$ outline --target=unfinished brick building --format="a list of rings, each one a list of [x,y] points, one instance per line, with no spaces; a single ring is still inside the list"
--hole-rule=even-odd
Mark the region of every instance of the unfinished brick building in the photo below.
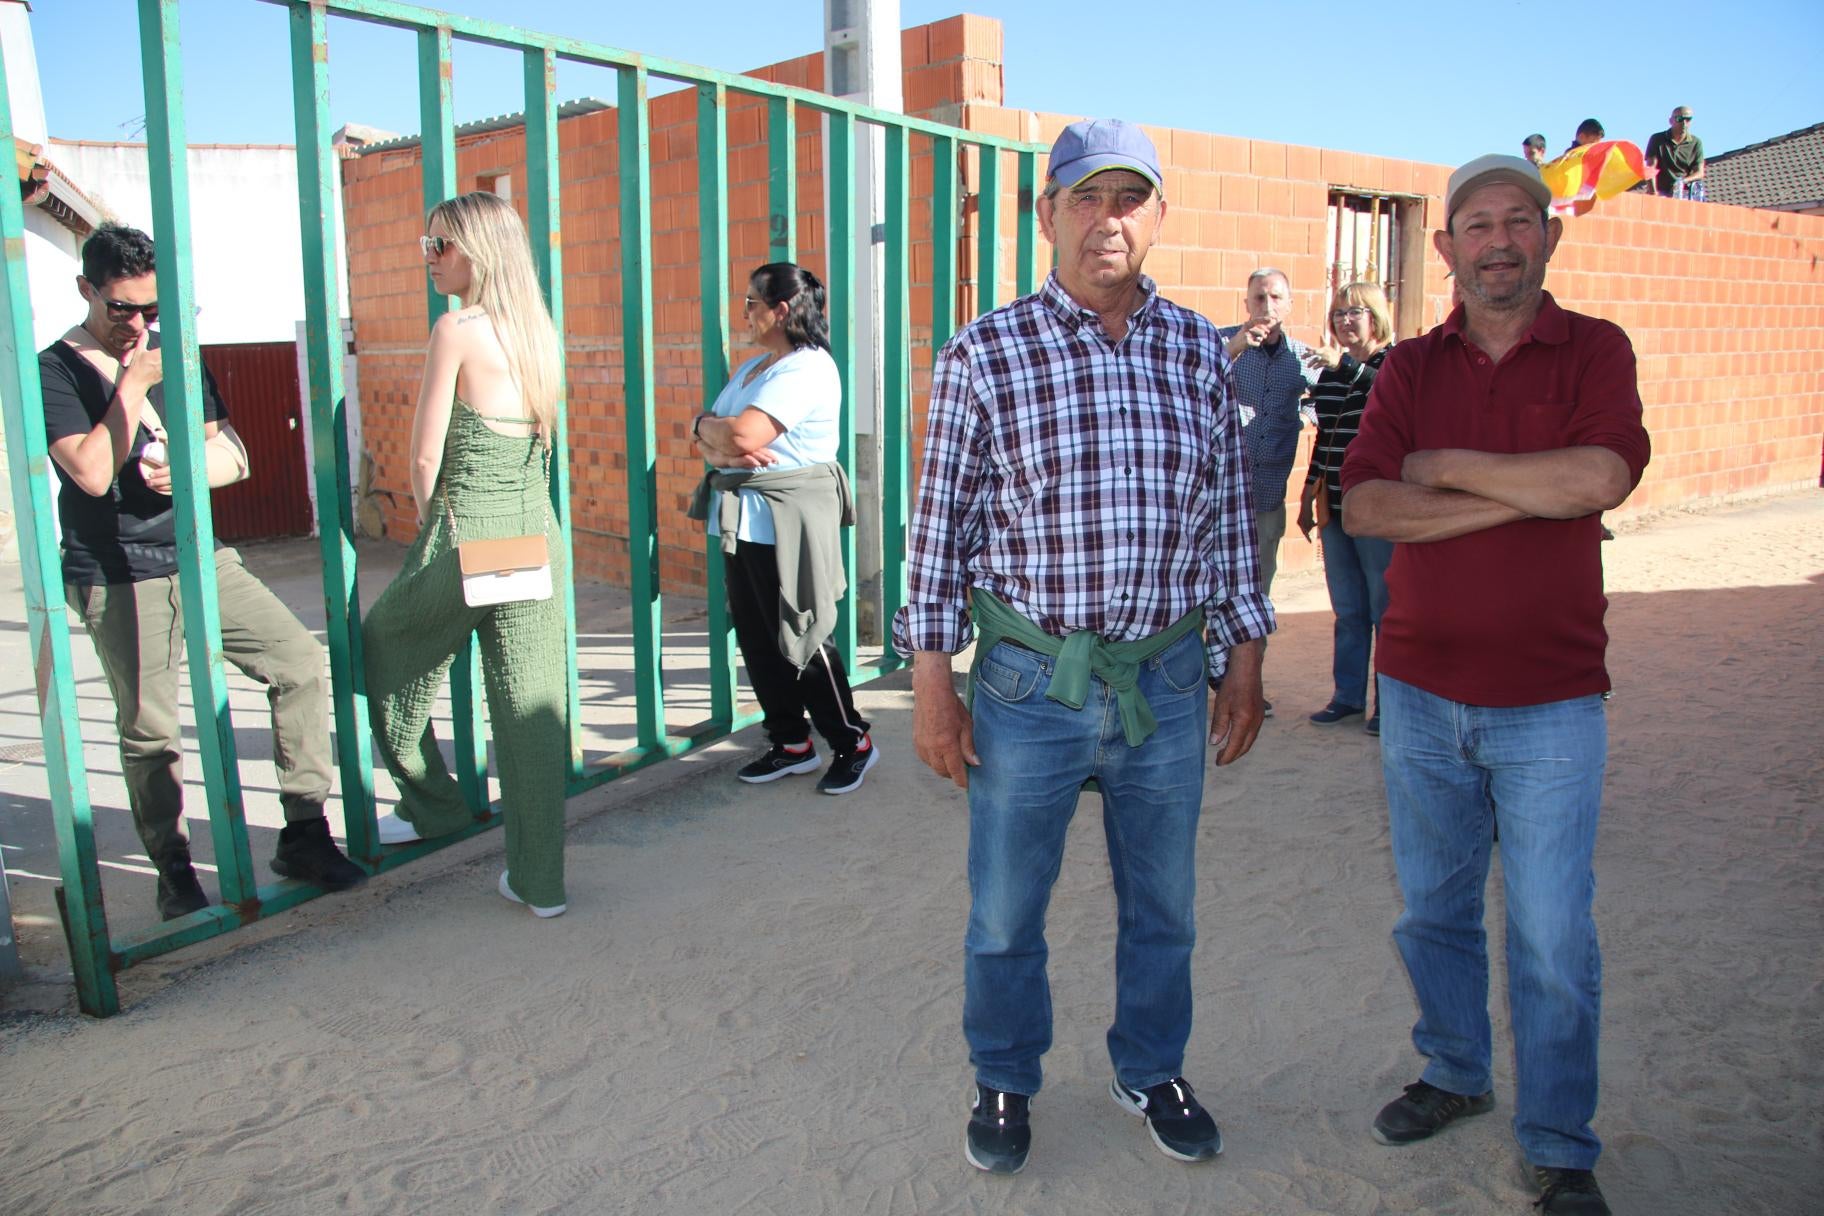
[[[1547,283],[1561,303],[1620,323],[1634,340],[1655,459],[1636,493],[1616,515],[1818,484],[1824,426],[1824,219],[1627,194],[1568,224]],[[1317,341],[1329,281],[1371,271],[1391,286],[1402,337],[1436,325],[1450,303],[1443,265],[1429,246],[1449,167],[1174,129],[1150,128],[1165,168],[1170,217],[1146,268],[1172,297],[1224,324],[1239,318],[1245,276],[1262,263],[1285,268],[1296,286],[1295,336]],[[622,583],[628,580],[621,363],[618,153],[614,110],[597,106],[560,122],[565,301],[576,569],[582,576]],[[408,538],[414,523],[405,458],[427,327],[423,270],[415,242],[422,228],[419,148],[410,141],[367,150],[343,164],[351,307],[361,368],[362,431],[372,474],[364,480],[391,537]],[[701,471],[688,440],[689,419],[704,405],[699,362],[695,102],[689,91],[650,101],[661,586],[701,591],[704,544],[683,506]],[[903,32],[906,112],[992,134],[1045,142],[1074,117],[1003,108],[1002,26],[992,19],[963,15]],[[730,280],[737,300],[746,271],[768,259],[766,106],[756,99],[729,108]],[[914,433],[922,434],[923,374],[930,362],[930,143],[913,141]],[[460,189],[524,182],[524,129],[507,123],[458,137]],[[799,261],[822,272],[822,138],[818,122],[798,123]],[[815,89],[824,79],[820,53],[754,71],[759,78]],[[964,163],[965,218],[958,265],[974,265],[974,165]],[[1014,176],[1003,171],[1003,242],[1013,242]],[[1283,568],[1310,567],[1316,557],[1293,536],[1285,545]],[[963,287],[961,316],[974,314],[971,287]]]

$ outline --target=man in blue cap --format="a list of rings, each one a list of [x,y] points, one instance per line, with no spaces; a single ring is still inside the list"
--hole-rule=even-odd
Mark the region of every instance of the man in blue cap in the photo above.
[[[1141,268],[1167,213],[1156,151],[1139,127],[1107,120],[1072,123],[1054,144],[1037,216],[1058,263],[1039,291],[965,325],[935,359],[922,481],[910,539],[910,597],[894,621],[894,646],[913,663],[915,749],[922,761],[969,792],[971,908],[965,943],[965,1029],[976,1079],[964,1150],[971,1165],[994,1173],[1017,1173],[1030,1152],[1029,1106],[1052,1035],[1044,918],[1081,788],[1092,779],[1099,786],[1118,909],[1115,1019],[1108,1033],[1114,1101],[1144,1120],[1162,1153],[1183,1161],[1206,1161],[1220,1152],[1220,1132],[1181,1074],[1192,1012],[1196,840],[1207,740],[1221,766],[1247,753],[1262,723],[1261,652],[1274,615],[1260,587],[1245,456],[1227,354],[1208,320],[1163,298]],[[955,692],[950,657],[975,642],[967,705]]]

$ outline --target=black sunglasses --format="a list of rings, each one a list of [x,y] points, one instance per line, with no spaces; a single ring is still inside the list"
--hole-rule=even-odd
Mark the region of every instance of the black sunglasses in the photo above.
[[[156,322],[159,314],[159,306],[156,301],[144,304],[136,304],[104,298],[103,302],[110,320],[118,323],[127,321],[137,313],[149,324]]]
[[[1679,115],[1673,120],[1677,122],[1690,123],[1694,121],[1694,115]]]

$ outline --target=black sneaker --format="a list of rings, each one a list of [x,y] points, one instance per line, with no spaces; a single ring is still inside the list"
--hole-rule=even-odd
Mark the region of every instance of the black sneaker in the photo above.
[[[767,783],[789,775],[809,773],[816,770],[820,762],[813,746],[801,752],[788,751],[783,745],[774,744],[763,754],[737,771],[737,778],[746,783]]]
[[[318,818],[287,824],[281,831],[279,843],[270,864],[272,870],[281,876],[309,883],[331,893],[363,885],[368,879],[367,872],[347,858],[336,846],[325,818]]]
[[[838,754],[832,761],[830,768],[819,781],[817,785],[819,792],[828,795],[842,795],[859,788],[866,774],[879,760],[879,747],[870,741],[868,749]]]
[[[1529,1166],[1532,1180],[1542,1193],[1534,1206],[1550,1216],[1610,1216],[1611,1211],[1591,1171],[1582,1169]]]
[[[1385,1145],[1404,1145],[1428,1138],[1456,1119],[1486,1113],[1495,1107],[1492,1091],[1477,1095],[1461,1095],[1442,1090],[1421,1080],[1404,1087],[1402,1097],[1386,1105],[1375,1117],[1372,1130],[1375,1139]]]
[[[1030,1151],[1029,1096],[996,1090],[977,1083],[965,1140],[965,1156],[972,1166],[986,1172],[1012,1175],[1024,1168]]]
[[[1270,701],[1263,700],[1263,718],[1272,718],[1274,715],[1274,708]]]
[[[157,899],[161,918],[168,921],[202,909],[210,904],[190,863],[186,860],[180,865],[162,866],[157,882]]]
[[[1155,1143],[1164,1154],[1178,1160],[1195,1162],[1213,1159],[1221,1152],[1222,1144],[1219,1130],[1213,1119],[1196,1099],[1188,1082],[1180,1077],[1140,1090],[1130,1089],[1117,1080],[1111,1082],[1110,1094],[1122,1108],[1145,1119]]]

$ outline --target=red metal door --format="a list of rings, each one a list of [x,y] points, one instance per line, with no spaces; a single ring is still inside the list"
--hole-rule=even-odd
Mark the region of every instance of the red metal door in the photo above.
[[[208,345],[201,348],[203,362],[216,381],[227,407],[229,420],[247,448],[252,475],[246,481],[212,492],[213,521],[217,537],[230,542],[310,534],[311,514],[303,440],[295,342]]]

